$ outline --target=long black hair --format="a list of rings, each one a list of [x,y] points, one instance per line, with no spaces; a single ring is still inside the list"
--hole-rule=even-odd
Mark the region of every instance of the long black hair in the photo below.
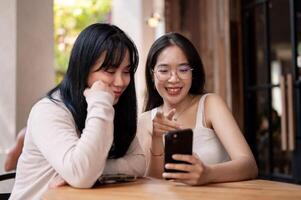
[[[109,158],[117,158],[121,157],[125,154],[136,134],[137,122],[137,104],[134,78],[134,74],[137,68],[139,59],[137,49],[132,40],[120,29],[113,25],[100,23],[96,23],[89,26],[82,31],[77,38],[72,49],[67,71],[61,83],[47,94],[48,98],[55,100],[52,93],[59,91],[62,101],[72,114],[80,134],[85,127],[85,122],[87,115],[87,104],[83,93],[87,86],[88,75],[92,67],[103,53],[105,53],[105,58],[99,69],[117,68],[119,67],[128,51],[130,60],[130,82],[128,86],[120,97],[118,103],[114,107],[115,112],[114,123],[114,137],[113,144],[109,153]]]
[[[178,33],[167,33],[156,40],[151,47],[148,54],[147,59],[145,72],[147,89],[147,93],[145,101],[146,103],[144,111],[148,111],[163,104],[163,100],[157,91],[155,87],[153,70],[157,62],[157,58],[164,49],[170,46],[176,45],[183,51],[188,61],[189,65],[193,68],[192,73],[192,83],[191,87],[189,91],[190,94],[204,94],[205,76],[204,68],[202,62],[202,61],[196,49],[192,43],[188,39],[182,35]]]

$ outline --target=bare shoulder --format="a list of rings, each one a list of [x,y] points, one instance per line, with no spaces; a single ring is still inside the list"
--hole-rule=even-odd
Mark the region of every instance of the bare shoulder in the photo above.
[[[217,94],[211,94],[207,96],[204,103],[204,110],[206,118],[205,118],[206,123],[210,128],[212,125],[212,120],[217,118],[220,119],[222,115],[223,115],[227,113],[228,115],[229,111],[228,107],[223,99]]]
[[[220,106],[218,105],[226,106],[225,102],[218,94],[212,93],[208,95],[205,100],[205,108],[207,107],[211,108],[210,107]]]

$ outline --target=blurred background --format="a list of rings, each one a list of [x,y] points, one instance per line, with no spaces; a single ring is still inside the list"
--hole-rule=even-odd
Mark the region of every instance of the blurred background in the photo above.
[[[207,80],[205,89],[209,92],[216,92],[227,102],[254,153],[260,172],[261,178],[301,183],[301,43],[301,1],[297,0],[42,0],[0,0],[0,7],[0,112],[0,173],[3,173],[3,159],[8,148],[12,145],[19,130],[26,125],[26,121],[32,105],[50,89],[60,82],[66,70],[71,47],[79,32],[88,25],[97,22],[105,22],[115,24],[125,31],[136,43],[140,57],[140,63],[136,75],[139,112],[142,113],[145,90],[144,75],[143,71],[147,53],[154,40],[166,32],[180,32],[189,38],[197,48],[204,62]]]

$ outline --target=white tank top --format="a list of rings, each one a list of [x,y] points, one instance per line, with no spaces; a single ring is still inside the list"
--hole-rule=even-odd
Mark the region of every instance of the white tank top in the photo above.
[[[193,152],[206,164],[214,164],[229,161],[230,159],[225,149],[221,143],[214,130],[204,127],[205,122],[204,107],[205,98],[211,94],[205,94],[200,98],[196,119],[196,125],[194,129],[193,130]],[[154,118],[158,109],[154,108],[151,112],[151,115],[152,119]]]

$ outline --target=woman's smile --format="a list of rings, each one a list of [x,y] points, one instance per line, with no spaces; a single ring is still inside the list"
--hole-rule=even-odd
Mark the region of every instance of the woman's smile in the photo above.
[[[123,91],[113,91],[115,96],[115,98],[119,98],[121,95]]]
[[[165,88],[168,94],[168,95],[175,96],[180,94],[182,89],[182,87],[167,87]]]

